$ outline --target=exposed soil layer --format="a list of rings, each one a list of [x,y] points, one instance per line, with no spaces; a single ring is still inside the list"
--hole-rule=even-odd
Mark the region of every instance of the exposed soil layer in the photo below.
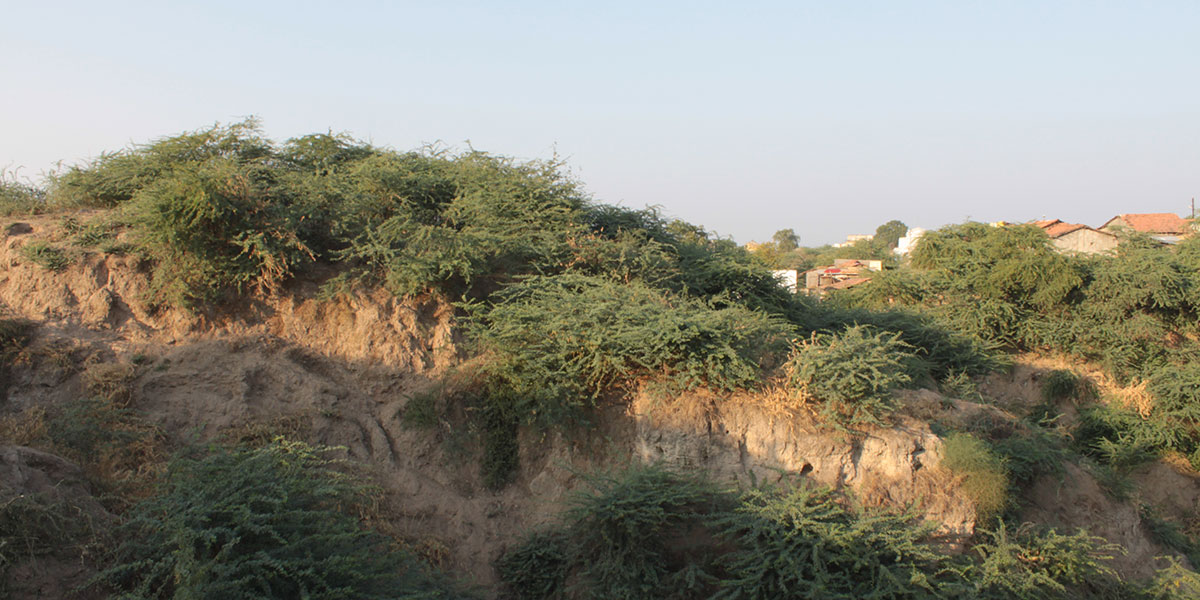
[[[766,410],[769,403],[749,396],[719,397],[697,394],[659,401],[645,394],[607,404],[594,415],[591,427],[550,434],[522,431],[520,468],[514,482],[498,492],[484,487],[478,463],[480,448],[467,400],[443,393],[465,369],[452,306],[436,298],[398,299],[378,289],[321,298],[319,279],[298,280],[281,290],[198,314],[148,305],[149,279],[137,256],[76,252],[69,267],[53,273],[22,258],[21,245],[55,239],[54,221],[44,217],[9,228],[0,242],[0,312],[33,320],[37,325],[32,342],[6,384],[7,398],[0,398],[0,417],[16,418],[32,409],[52,412],[88,393],[88,370],[95,365],[119,365],[129,392],[121,402],[159,427],[171,447],[214,439],[263,439],[279,433],[334,447],[365,464],[386,493],[373,525],[404,540],[432,561],[487,587],[496,579],[490,564],[523,532],[554,517],[568,494],[582,485],[580,474],[637,460],[703,468],[722,480],[746,484],[774,480],[787,472],[850,491],[868,505],[918,506],[952,543],[972,534],[975,511],[956,489],[956,479],[941,467],[941,439],[929,428],[928,419],[1013,418],[1004,409],[944,397],[930,391],[906,392],[912,410],[894,426],[849,436],[818,427],[808,415]],[[1029,519],[1062,527],[1085,527],[1127,548],[1121,569],[1141,576],[1153,556],[1162,552],[1139,526],[1134,505],[1109,500],[1087,473],[1070,465],[1066,480],[1037,482],[1030,496]],[[90,492],[75,487],[75,471],[31,449],[4,449],[0,468],[46,474],[50,487],[84,497]],[[1031,361],[984,384],[984,392],[1016,407],[1037,403],[1037,379],[1048,367]],[[1171,492],[1148,491],[1148,500],[1183,514],[1200,496],[1194,475],[1152,468],[1138,476],[1149,485],[1169,479]],[[45,597],[57,597],[50,581],[77,582],[87,568],[73,575],[48,561],[35,573],[17,570]],[[430,416],[416,426],[403,415],[412,402],[427,404]],[[29,460],[9,461],[12,452]]]

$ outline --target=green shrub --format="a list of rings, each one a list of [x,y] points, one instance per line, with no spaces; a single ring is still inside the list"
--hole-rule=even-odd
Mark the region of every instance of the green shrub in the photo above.
[[[946,558],[924,542],[934,526],[923,523],[915,513],[855,512],[847,509],[829,490],[800,487],[793,489],[755,489],[747,491],[734,512],[718,522],[723,536],[734,548],[718,561],[725,573],[712,599],[728,600],[743,599],[872,598],[887,599],[939,597],[942,585],[953,583],[954,575],[940,565]]]
[[[47,433],[57,449],[77,460],[89,460],[102,456],[143,439],[148,432],[127,425],[138,418],[130,409],[115,407],[106,400],[97,398],[85,398],[68,403],[62,413],[47,422]]]
[[[984,399],[978,388],[976,381],[964,372],[953,372],[939,383],[940,392],[944,395],[954,398],[976,402],[982,402]]]
[[[171,463],[160,495],[137,505],[121,531],[122,542],[114,554],[115,566],[98,575],[98,580],[121,591],[121,598],[295,598],[352,599],[457,597],[450,587],[426,572],[411,556],[388,548],[383,538],[366,530],[345,509],[362,500],[362,487],[334,469],[330,461],[321,457],[325,450],[279,439],[271,445],[255,449],[218,450],[199,458],[178,457]]]
[[[712,582],[711,565],[705,556],[714,541],[704,531],[704,524],[729,498],[700,476],[675,473],[656,466],[634,467],[622,473],[589,477],[593,492],[574,495],[559,527],[534,534],[500,561],[500,573],[506,586],[520,598],[540,599],[566,597],[627,599],[705,597]]]
[[[1177,422],[1159,417],[1157,409],[1147,419],[1133,411],[1108,404],[1099,403],[1081,408],[1079,422],[1074,431],[1075,446],[1080,452],[1104,463],[1124,470],[1152,460],[1165,450],[1177,450],[1186,453],[1185,449],[1191,447],[1195,432]]]
[[[503,410],[510,403],[492,401],[484,403],[480,411],[481,415],[483,439],[483,456],[481,462],[481,472],[485,486],[494,490],[502,488],[512,480],[519,467],[519,417]]]
[[[268,289],[287,279],[297,267],[313,258],[311,250],[296,235],[292,222],[300,217],[286,210],[286,203],[272,196],[278,193],[271,173],[260,166],[240,163],[230,159],[212,159],[203,163],[177,166],[170,174],[148,183],[134,194],[126,205],[130,221],[136,229],[138,242],[145,247],[156,262],[153,282],[159,299],[186,306],[218,300],[225,292],[239,292],[252,287]]]
[[[680,236],[674,247],[679,256],[680,286],[684,292],[695,297],[713,299],[724,305],[736,305],[794,319],[804,307],[793,294],[780,286],[768,266],[730,240],[712,239],[706,232],[700,231],[688,236]]]
[[[102,155],[84,166],[75,166],[51,177],[50,198],[58,206],[114,207],[129,201],[138,191],[161,178],[169,178],[174,170],[182,166],[201,164],[210,160],[231,160],[242,163],[260,161],[271,156],[273,150],[270,141],[263,137],[257,119],[248,119],[228,126],[215,125],[209,128],[186,133]]]
[[[664,598],[684,596],[687,590],[709,583],[703,564],[695,565],[696,556],[686,557],[686,535],[695,531],[723,500],[710,482],[697,476],[680,474],[653,467],[635,468],[620,477],[594,478],[595,493],[575,497],[567,515],[582,564],[579,573],[580,578],[588,582],[591,596],[602,598]],[[700,566],[699,573],[687,567]]]
[[[1001,521],[995,531],[982,530],[983,541],[972,547],[979,559],[967,572],[976,590],[975,598],[1003,600],[1036,600],[1090,597],[1089,590],[1102,586],[1116,578],[1106,563],[1119,548],[1101,538],[1090,536],[1081,531],[1073,535],[1062,535],[1053,530],[1039,533],[1028,525],[1011,532]]]
[[[1054,370],[1045,375],[1041,384],[1041,394],[1044,401],[1053,404],[1075,397],[1082,382],[1081,378],[1071,371],[1067,370]]]
[[[336,255],[400,296],[421,293],[434,289],[447,289],[454,297],[471,290],[482,296],[499,282],[507,282],[517,275],[557,270],[570,263],[572,239],[586,232],[578,217],[584,198],[555,162],[520,162],[479,152],[471,152],[456,156],[411,154],[374,156],[361,161],[350,174],[354,181],[347,213],[341,220],[346,223],[346,245]]]
[[[923,521],[916,512],[899,513],[860,508],[825,488],[786,484],[751,489],[738,494],[716,490],[702,479],[649,466],[596,479],[596,492],[577,496],[558,524],[531,534],[501,557],[495,566],[511,597],[532,600],[576,598],[784,599],[817,598],[845,599],[956,598],[980,600],[1095,598],[1185,598],[1172,590],[1184,590],[1195,575],[1174,564],[1149,588],[1122,582],[1106,564],[1118,547],[1082,532],[1071,535],[1036,530],[1029,523],[1014,530],[1000,520],[995,530],[979,529],[979,540],[966,553],[949,555],[931,534],[935,525]]]
[[[563,529],[532,532],[517,546],[504,554],[496,563],[497,574],[506,587],[520,600],[545,600],[563,597],[568,576],[572,567],[572,560],[579,558],[573,554],[570,540]]]
[[[32,242],[20,247],[21,255],[27,260],[44,268],[51,271],[61,271],[71,264],[71,260],[63,250],[45,242]]]
[[[736,306],[713,308],[704,302],[663,292],[636,281],[624,284],[601,278],[570,274],[550,277],[532,277],[496,292],[493,305],[473,305],[474,319],[470,334],[491,358],[486,370],[500,388],[492,395],[506,403],[505,411],[525,421],[559,420],[612,389],[628,387],[641,380],[661,381],[674,391],[704,386],[721,391],[756,386],[761,378],[760,362],[781,349],[792,329],[777,318]]]
[[[431,428],[437,425],[439,421],[439,399],[443,391],[440,387],[412,394],[408,398],[400,413],[401,420],[406,426],[414,428]]]
[[[1190,364],[1165,366],[1154,372],[1150,378],[1147,389],[1154,397],[1153,416],[1157,419],[1186,429],[1191,433],[1186,440],[1172,448],[1186,453],[1194,449],[1200,436],[1200,396],[1200,365]]]
[[[1007,360],[997,352],[995,347],[976,338],[957,332],[930,315],[907,310],[890,309],[879,311],[850,308],[823,302],[805,313],[801,323],[807,329],[821,333],[835,333],[857,325],[870,326],[882,331],[898,335],[900,341],[910,346],[911,355],[905,358],[906,370],[916,383],[925,380],[939,381],[959,372],[973,377],[985,375],[1007,367]]]
[[[1033,428],[994,442],[990,449],[997,455],[1009,479],[1012,492],[1019,492],[1022,488],[1031,484],[1038,478],[1044,476],[1062,476],[1065,472],[1065,464],[1072,456],[1066,447],[1066,442],[1061,437],[1041,428]]]
[[[94,220],[80,225],[72,234],[71,243],[76,246],[85,248],[98,247],[104,249],[113,247],[113,241],[116,236],[115,231],[117,224],[106,220]]]
[[[1142,523],[1146,528],[1153,539],[1163,546],[1187,557],[1192,564],[1200,563],[1200,540],[1186,532],[1183,526],[1177,522],[1162,515],[1153,507],[1144,504],[1139,506],[1139,515]]]
[[[0,216],[32,215],[43,212],[47,207],[46,192],[43,188],[27,183],[18,181],[15,174],[0,169]]]
[[[829,423],[841,426],[867,423],[880,424],[897,406],[890,390],[910,382],[912,378],[905,370],[911,347],[899,340],[899,335],[882,332],[863,326],[853,326],[837,334],[814,334],[811,339],[795,347],[787,363],[789,385],[806,393],[823,403],[822,416]]]
[[[1009,487],[1008,472],[1003,460],[993,452],[987,443],[969,434],[956,434],[944,440],[942,465],[953,473],[960,481],[960,489],[975,507],[978,523],[987,523],[1004,511],[1009,501]]]
[[[1143,596],[1148,600],[1189,600],[1200,597],[1200,574],[1183,566],[1180,560],[1174,557],[1165,557],[1168,562],[1167,566],[1156,571],[1154,579],[1143,592]]]

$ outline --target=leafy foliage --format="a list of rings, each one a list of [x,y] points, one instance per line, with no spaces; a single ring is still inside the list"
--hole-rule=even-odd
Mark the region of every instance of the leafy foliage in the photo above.
[[[1081,379],[1074,373],[1068,370],[1055,370],[1046,374],[1042,382],[1041,389],[1043,400],[1049,403],[1059,402],[1075,396],[1081,383]]]
[[[1101,585],[1115,576],[1106,562],[1120,548],[1083,532],[1072,535],[1064,535],[1051,530],[1040,534],[1026,525],[1010,533],[1002,521],[996,530],[982,532],[986,539],[973,548],[981,560],[968,571],[980,599],[1032,600],[1087,597],[1090,586]]]
[[[20,247],[20,253],[25,259],[50,271],[61,271],[71,264],[71,260],[62,249],[45,242],[30,242]]]
[[[564,530],[535,531],[524,539],[520,545],[504,554],[495,565],[499,577],[519,600],[542,600],[561,597],[572,566],[571,542]]]
[[[1200,561],[1200,536],[1190,535],[1179,522],[1164,516],[1152,506],[1142,505],[1139,508],[1139,513],[1142,523],[1150,534],[1158,543],[1187,557],[1193,565]]]
[[[596,490],[594,494],[576,496],[566,517],[582,560],[579,577],[588,583],[590,597],[615,598],[679,597],[708,582],[704,562],[677,554],[686,547],[685,535],[711,513],[722,499],[709,482],[700,478],[651,467],[633,469],[619,477],[603,477],[595,479]]]
[[[562,175],[556,162],[519,163],[477,151],[451,158],[439,155],[379,155],[364,160],[349,174],[356,188],[350,196],[351,214],[347,215],[347,241],[337,257],[354,265],[361,265],[398,295],[418,293],[438,284],[461,290],[494,277],[505,281],[512,276],[567,264],[570,254],[570,240],[585,233],[578,217],[584,202],[575,185]]]
[[[983,539],[967,554],[947,556],[931,535],[933,527],[914,514],[862,509],[827,489],[788,482],[738,493],[719,490],[703,480],[655,467],[637,467],[616,476],[601,476],[592,494],[576,496],[557,525],[535,531],[497,561],[497,572],[513,597],[530,600],[592,598],[782,599],[935,598],[1013,600],[1035,598],[1142,597],[1143,590],[1120,581],[1105,563],[1118,548],[1083,533],[1068,536],[1023,526],[1013,531],[1001,522],[996,530],[983,532]],[[1171,581],[1185,581],[1172,572]]]
[[[98,575],[98,580],[121,591],[121,598],[193,597],[198,598],[430,598],[457,597],[447,585],[424,571],[409,555],[387,548],[384,539],[363,529],[345,509],[361,499],[362,487],[333,469],[332,462],[322,457],[322,449],[277,439],[273,444],[253,450],[220,450],[199,458],[179,457],[172,461],[162,493],[137,506],[121,532],[122,542],[115,555],[115,566]]]
[[[547,277],[532,277],[498,291],[491,306],[475,306],[474,336],[492,359],[486,368],[501,388],[494,394],[511,403],[507,413],[526,420],[546,418],[558,419],[612,388],[626,387],[641,379],[659,380],[678,390],[706,386],[720,391],[755,386],[761,378],[760,362],[782,347],[791,330],[785,321],[735,305],[718,308],[701,301],[665,292],[636,281],[624,284],[597,277],[567,274]]]
[[[271,288],[292,275],[296,265],[312,258],[312,251],[296,234],[296,223],[301,216],[285,210],[286,204],[272,197],[280,193],[273,173],[263,165],[220,158],[176,167],[169,177],[158,178],[135,192],[126,205],[132,223],[141,233],[140,240],[158,264],[153,278],[160,298],[184,305],[214,301],[226,290],[240,291],[252,287]]]
[[[909,346],[909,356],[905,357],[906,371],[916,382],[927,379],[938,381],[955,374],[965,374],[972,377],[984,375],[1005,368],[1007,363],[1005,358],[997,353],[994,345],[956,331],[922,313],[906,310],[870,310],[839,306],[835,298],[815,307],[806,313],[805,326],[817,332],[835,334],[853,326],[867,326],[898,336],[899,341]]]
[[[822,416],[831,422],[843,425],[855,425],[863,423],[879,424],[897,407],[890,390],[908,384],[912,378],[905,370],[910,347],[899,340],[900,335],[874,331],[869,327],[853,326],[837,334],[815,334],[812,339],[796,346],[787,364],[789,385],[823,402]]]
[[[261,135],[258,122],[252,118],[227,126],[218,125],[102,155],[85,166],[72,167],[52,178],[50,195],[55,204],[62,206],[114,207],[131,200],[138,191],[158,180],[169,178],[177,168],[212,161],[229,161],[237,163],[250,163],[263,160],[272,154],[272,144]]]
[[[1200,597],[1200,574],[1183,566],[1179,560],[1173,557],[1168,557],[1169,564],[1164,568],[1158,570],[1153,581],[1143,592],[1144,597],[1150,600],[1185,600]]]
[[[1016,350],[1051,350],[1098,362],[1118,383],[1146,382],[1151,401],[1138,414],[1118,408],[1086,408],[1076,434],[1076,446],[1105,465],[1120,470],[1163,451],[1180,451],[1200,465],[1200,379],[1192,368],[1200,354],[1200,241],[1186,240],[1172,248],[1139,234],[1124,236],[1115,254],[1095,257],[1065,256],[1054,251],[1045,235],[1034,226],[994,227],[970,222],[926,234],[912,254],[911,267],[883,275],[869,285],[837,295],[840,306],[878,308],[897,304],[982,342]],[[1047,406],[1071,396],[1084,400],[1090,390],[1073,373],[1050,373],[1042,384]]]
[[[26,182],[18,180],[15,174],[0,169],[0,216],[30,215],[44,212],[47,202],[45,189]]]
[[[772,237],[772,241],[775,245],[777,249],[783,252],[790,252],[796,250],[799,246],[799,237],[792,228],[777,230]]]
[[[908,226],[901,221],[897,220],[892,220],[879,226],[876,230],[872,242],[876,245],[890,250],[896,248],[901,238],[907,235],[908,230]]]
[[[616,475],[592,476],[593,493],[574,496],[559,528],[534,533],[523,544],[503,557],[498,566],[504,583],[520,598],[539,599],[563,597],[582,598],[699,598],[712,579],[710,563],[702,556],[708,539],[700,528],[727,497],[705,480],[652,466],[634,468]]]
[[[959,434],[951,436],[944,441],[942,464],[959,478],[962,492],[975,506],[978,523],[989,523],[1005,509],[1009,501],[1009,485],[1007,469],[1002,459],[993,452],[987,443],[969,434]]]
[[[952,578],[938,564],[945,558],[924,542],[933,526],[922,524],[916,515],[881,512],[857,513],[847,509],[829,490],[799,487],[791,490],[773,489],[747,491],[735,511],[718,522],[723,534],[736,548],[719,561],[727,572],[712,599],[824,598],[835,599],[877,598],[886,599],[939,597],[938,588]]]
[[[1040,427],[1032,427],[991,443],[991,451],[998,456],[1009,481],[1010,489],[1010,497],[1016,497],[1023,487],[1031,484],[1040,476],[1062,476],[1065,472],[1064,465],[1073,455],[1062,435]],[[986,460],[983,464],[990,464],[994,467],[995,462]]]

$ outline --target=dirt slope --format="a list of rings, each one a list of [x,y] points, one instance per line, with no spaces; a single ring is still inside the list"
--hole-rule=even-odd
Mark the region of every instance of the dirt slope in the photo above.
[[[460,342],[453,326],[453,307],[434,298],[398,299],[378,290],[319,300],[320,280],[297,281],[277,293],[195,314],[173,309],[156,311],[143,302],[150,285],[137,257],[80,253],[64,271],[53,273],[22,258],[20,246],[57,235],[53,219],[40,219],[15,229],[0,241],[0,310],[38,323],[28,359],[14,370],[6,399],[0,399],[0,417],[12,417],[30,409],[52,410],[84,395],[91,367],[116,364],[127,373],[128,405],[160,428],[171,446],[218,438],[261,437],[283,432],[316,443],[344,447],[346,454],[367,463],[387,495],[374,524],[406,540],[430,559],[485,586],[495,582],[490,564],[518,534],[552,517],[568,494],[582,484],[578,473],[639,460],[703,467],[722,479],[747,483],[794,472],[831,486],[852,489],[868,504],[918,505],[951,537],[969,535],[976,519],[970,503],[954,492],[956,480],[939,467],[941,442],[925,422],[907,417],[894,427],[852,439],[815,428],[808,416],[770,414],[743,398],[683,397],[665,403],[643,396],[602,410],[592,430],[542,436],[523,432],[521,469],[515,482],[497,493],[484,488],[479,474],[477,432],[471,431],[462,407],[438,401],[435,420],[421,429],[406,425],[402,416],[409,402],[422,401],[461,364]]]

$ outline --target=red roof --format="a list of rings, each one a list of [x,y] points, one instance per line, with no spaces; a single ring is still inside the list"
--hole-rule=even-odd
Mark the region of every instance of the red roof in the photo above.
[[[1032,223],[1036,226],[1045,229],[1053,225],[1062,222],[1056,218],[1051,220],[1037,220]]]
[[[1173,213],[1145,213],[1141,214],[1121,214],[1105,223],[1102,228],[1108,227],[1119,219],[1128,227],[1133,230],[1146,233],[1180,235],[1184,235],[1190,232],[1187,221]]]
[[[1082,224],[1074,224],[1060,222],[1045,228],[1046,234],[1053,239],[1053,238],[1057,238],[1081,229],[1091,229],[1087,226]]]

